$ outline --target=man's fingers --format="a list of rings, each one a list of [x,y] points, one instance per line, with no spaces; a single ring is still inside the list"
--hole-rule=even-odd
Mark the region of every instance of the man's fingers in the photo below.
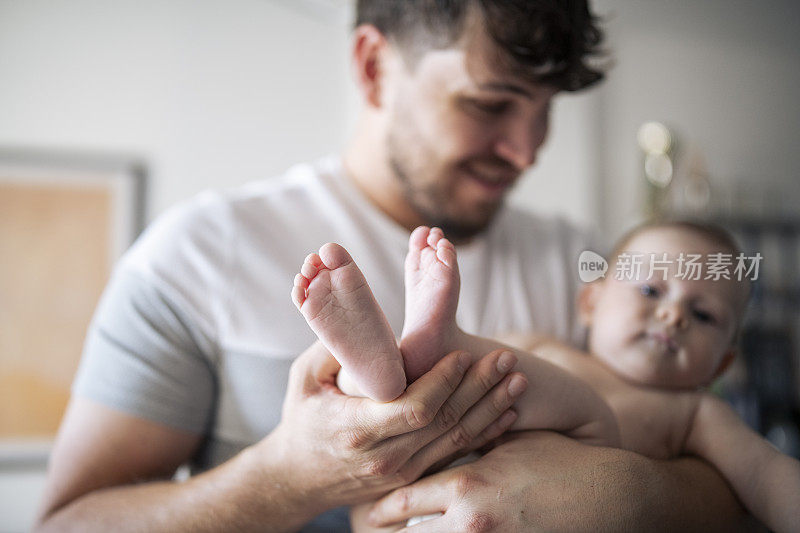
[[[318,390],[321,384],[331,383],[335,384],[336,375],[342,367],[321,342],[317,341],[307,349],[292,363],[288,385],[287,394],[296,394],[299,386],[304,393]]]
[[[447,464],[446,460],[463,455],[467,452],[478,448],[490,440],[483,435],[487,434],[494,438],[509,428],[516,419],[516,414],[508,411],[528,382],[523,375],[515,372],[504,379],[467,412],[455,426],[419,451],[403,467],[411,479],[435,466],[441,467]]]
[[[366,402],[361,403],[365,412],[359,413],[359,418],[372,426],[370,433],[376,443],[391,437],[407,434],[430,424],[437,415],[443,405],[460,385],[465,374],[471,363],[471,357],[466,352],[458,351],[449,354],[440,360],[431,370],[409,386],[407,390],[396,400],[388,403]],[[421,447],[425,443],[420,443],[414,449]]]
[[[487,395],[464,415],[458,425],[449,431],[452,441],[456,444],[463,444],[462,448],[476,449],[476,439],[486,434],[493,435],[489,439],[498,437],[504,431],[511,426],[517,417],[516,412],[508,410],[527,387],[527,380],[524,375],[517,371],[508,376]],[[463,438],[459,440],[459,433],[463,434]]]
[[[516,357],[510,352],[506,350],[495,350],[477,361],[467,373],[461,385],[445,404],[440,411],[438,428],[428,428],[428,431],[437,431],[437,437],[457,424],[466,413],[482,402],[484,409],[476,412],[483,416],[476,417],[473,415],[469,420],[472,424],[465,429],[474,429],[477,422],[481,421],[480,430],[484,429],[507,409],[512,405],[503,401],[499,401],[495,404],[487,404],[484,399],[508,373],[517,361]],[[501,400],[496,392],[493,399]],[[493,405],[494,409],[486,410]]]
[[[336,376],[341,369],[341,365],[333,356],[318,340],[312,348],[309,362],[311,371],[310,374],[320,383],[336,383]]]
[[[490,443],[496,441],[502,437],[518,418],[517,413],[513,410],[509,409],[496,421],[488,426],[469,446],[469,451],[480,450]]]
[[[423,450],[407,464],[409,469],[425,468],[421,475],[431,472],[438,472],[456,460],[484,447],[489,443],[494,441],[508,430],[518,418],[515,411],[509,409],[476,436],[466,448],[454,449],[453,438],[447,435],[443,436],[428,449]],[[450,454],[426,467],[430,461],[430,457],[438,457],[447,452],[450,449]]]
[[[433,421],[421,432],[405,435],[399,438],[400,445],[412,448],[412,444],[407,441],[428,443],[438,438],[458,424],[464,415],[480,402],[483,407],[475,412],[478,416],[472,415],[469,426],[461,426],[461,431],[470,431],[473,438],[502,414],[512,404],[501,400],[497,394],[491,397],[496,400],[495,405],[481,401],[504,377],[516,362],[516,358],[509,351],[497,350],[483,357],[470,368],[456,390],[438,411]],[[415,449],[421,449],[418,444]]]
[[[443,477],[439,475],[433,475],[401,488],[396,489],[376,502],[372,507],[368,515],[369,524],[376,527],[391,525],[398,522],[402,523],[413,517],[427,515],[446,511],[450,503],[451,495],[447,483],[443,482]]]

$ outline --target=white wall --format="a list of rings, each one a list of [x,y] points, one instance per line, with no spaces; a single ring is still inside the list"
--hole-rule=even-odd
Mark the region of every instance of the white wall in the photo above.
[[[17,533],[29,531],[32,525],[32,520],[38,508],[39,496],[44,488],[45,474],[43,469],[25,467],[21,469],[13,469],[9,471],[3,471],[0,475],[0,533]]]
[[[600,210],[603,226],[615,233],[641,216],[642,180],[635,132],[643,121],[660,120],[675,130],[685,155],[690,149],[703,155],[713,183],[721,189],[734,188],[752,197],[738,200],[775,216],[797,213],[800,200],[800,153],[795,146],[800,135],[800,39],[797,24],[800,19],[800,4],[794,0],[771,0],[760,2],[741,0],[635,0],[596,0],[597,11],[606,18],[610,49],[616,64],[599,92],[601,173]]]
[[[539,152],[535,166],[522,177],[512,194],[511,201],[536,212],[566,217],[583,226],[592,226],[596,224],[599,216],[597,196],[600,174],[598,90],[590,89],[576,93],[564,93],[557,96],[554,101],[550,130],[545,144]]]
[[[112,150],[140,155],[151,165],[150,218],[176,201],[206,187],[226,186],[277,173],[292,163],[337,150],[343,140],[351,104],[345,52],[349,38],[345,24],[292,7],[293,3],[263,0],[209,1],[95,1],[46,2],[37,0],[21,2],[2,1],[0,9],[0,145]]]

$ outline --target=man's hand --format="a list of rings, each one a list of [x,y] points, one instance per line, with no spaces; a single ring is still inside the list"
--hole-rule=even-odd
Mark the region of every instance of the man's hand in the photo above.
[[[254,447],[255,452],[262,451],[270,462],[284,464],[296,490],[320,507],[315,511],[374,499],[392,489],[414,481],[434,464],[440,465],[499,436],[515,421],[516,414],[509,409],[528,383],[520,373],[507,374],[515,361],[499,368],[500,350],[490,353],[470,367],[471,356],[463,352],[454,352],[443,358],[426,374],[409,386],[405,393],[392,402],[380,403],[364,398],[346,396],[336,387],[337,361],[319,344],[315,344],[296,360],[292,368],[281,423],[269,437]],[[513,395],[508,392],[512,380],[516,385]]]
[[[166,480],[178,465],[188,460],[203,436],[188,434],[81,399],[73,400],[52,453],[47,489],[36,528],[42,531],[293,531],[326,509],[377,497],[420,476],[429,466],[465,448],[476,447],[501,434],[515,420],[508,385],[512,379],[527,383],[520,374],[507,375],[511,367],[497,369],[498,352],[490,354],[469,368],[470,358],[456,352],[447,356],[396,400],[382,404],[363,398],[346,397],[334,386],[338,364],[321,345],[314,345],[293,364],[281,423],[270,435],[222,464],[181,484]]]
[[[408,518],[442,512],[442,516],[420,523],[408,530],[416,532],[486,531],[509,532],[541,530],[576,531],[731,531],[747,529],[749,523],[727,486],[715,471],[699,460],[654,461],[624,450],[584,445],[561,435],[547,432],[527,432],[518,434],[475,462],[444,471],[398,489],[376,502],[368,516],[372,526],[404,525]]]

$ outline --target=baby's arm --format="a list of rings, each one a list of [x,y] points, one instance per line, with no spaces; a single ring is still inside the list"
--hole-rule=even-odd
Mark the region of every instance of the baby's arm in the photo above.
[[[529,382],[528,387],[514,405],[519,416],[510,430],[525,430],[546,429],[561,432],[568,436],[590,444],[618,447],[622,446],[616,418],[608,405],[587,383],[554,364],[532,354],[515,348],[507,347],[518,359],[515,369],[525,374]],[[505,346],[496,341],[467,334],[463,348],[471,353],[485,353]]]
[[[768,442],[746,426],[726,403],[711,395],[703,395],[688,433],[684,448],[686,452],[702,457],[715,465],[732,486],[741,501],[754,516],[776,532],[795,531],[800,523],[800,462],[779,452]]]

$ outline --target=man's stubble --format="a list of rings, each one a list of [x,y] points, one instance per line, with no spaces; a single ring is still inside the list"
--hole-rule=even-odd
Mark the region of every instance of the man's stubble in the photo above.
[[[502,206],[504,202],[490,203],[474,208],[469,212],[460,212],[440,180],[425,178],[433,173],[426,161],[437,161],[436,153],[425,145],[422,136],[413,134],[410,127],[401,120],[396,120],[387,135],[387,157],[390,170],[400,187],[404,200],[426,225],[440,227],[449,239],[457,242],[466,241],[484,231]],[[456,172],[467,162],[462,162],[453,165],[445,171]]]

